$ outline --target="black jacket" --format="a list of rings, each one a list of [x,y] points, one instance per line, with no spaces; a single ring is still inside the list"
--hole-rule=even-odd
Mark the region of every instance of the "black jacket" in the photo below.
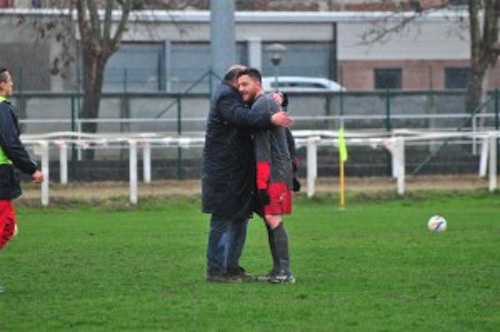
[[[253,143],[250,129],[261,128],[268,128],[272,125],[270,120],[271,112],[252,112],[249,107],[245,105],[237,89],[225,83],[220,83],[212,99],[210,111],[208,117],[202,163],[202,212],[210,213],[228,217],[247,217],[252,214],[253,206],[253,194],[255,179],[255,162],[253,154]]]
[[[21,196],[21,189],[18,175],[15,167],[28,175],[32,175],[37,169],[37,165],[30,157],[24,146],[20,140],[20,133],[18,121],[14,108],[7,100],[0,103],[0,146],[5,154],[12,162],[12,164],[4,164],[0,165],[0,199],[11,200]]]

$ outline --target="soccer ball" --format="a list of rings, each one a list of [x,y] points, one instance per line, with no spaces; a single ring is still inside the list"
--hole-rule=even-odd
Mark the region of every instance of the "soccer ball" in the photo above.
[[[433,215],[428,221],[428,229],[433,232],[440,232],[445,231],[447,227],[447,223],[446,221],[442,216],[438,215]]]

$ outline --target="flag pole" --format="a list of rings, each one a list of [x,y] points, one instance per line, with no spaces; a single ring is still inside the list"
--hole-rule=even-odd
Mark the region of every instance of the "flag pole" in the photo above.
[[[343,93],[341,90],[340,95],[340,123],[338,135],[339,162],[339,185],[340,199],[339,206],[340,210],[343,210],[345,205],[345,178],[344,165],[348,158],[347,148],[345,140],[344,131],[344,112]],[[340,80],[342,83],[342,68],[340,68]]]
[[[344,161],[341,159],[340,158],[339,165],[340,172],[339,176],[340,180],[339,179],[340,189],[340,209],[344,209],[345,203],[345,199],[344,190],[345,186],[344,177]]]

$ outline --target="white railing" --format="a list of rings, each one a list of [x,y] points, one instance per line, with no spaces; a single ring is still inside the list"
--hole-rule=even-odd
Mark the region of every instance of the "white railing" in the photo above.
[[[83,148],[88,148],[94,145],[110,147],[117,144],[121,146],[128,145],[129,153],[129,180],[130,186],[129,199],[132,204],[138,204],[138,150],[142,149],[143,159],[143,181],[147,183],[151,182],[151,148],[154,146],[187,148],[202,147],[204,143],[203,132],[193,136],[176,136],[158,133],[118,134],[88,134],[72,132],[56,132],[45,134],[23,136],[23,142],[34,146],[35,153],[39,155],[41,160],[41,169],[47,180],[41,185],[41,203],[45,206],[49,204],[49,150],[51,146],[59,148],[60,180],[63,185],[67,183],[68,146],[74,144]],[[479,171],[479,176],[485,176],[488,170],[489,182],[488,189],[493,192],[497,187],[497,141],[500,137],[500,131],[466,132],[434,132],[402,129],[394,130],[390,135],[384,132],[376,133],[346,131],[345,136],[347,146],[367,146],[386,149],[392,154],[393,177],[397,179],[396,192],[402,196],[405,192],[405,145],[429,141],[454,139],[477,141],[482,143]],[[338,132],[328,130],[320,131],[298,130],[293,132],[297,147],[306,147],[307,151],[307,195],[311,198],[315,193],[315,185],[317,174],[317,146],[329,146],[338,147]]]
[[[65,124],[70,131],[73,124],[76,132],[82,133],[82,127],[84,123],[111,124],[145,124],[158,125],[158,123],[171,124],[176,124],[180,123],[180,129],[186,124],[198,123],[200,128],[194,130],[201,131],[205,129],[206,117],[184,117],[180,120],[175,117],[170,118],[111,118],[85,119],[77,118],[73,120],[69,119],[22,119],[19,123],[32,125],[41,124],[52,124],[56,125]],[[364,121],[368,120],[372,121],[376,120],[380,121],[417,120],[444,120],[455,119],[462,122],[470,118],[470,114],[462,113],[449,113],[445,114],[392,114],[388,117],[386,114],[355,115],[305,116],[299,116],[292,113],[297,129],[301,127],[301,123],[307,122],[309,123],[313,122],[317,123],[320,128],[324,122],[338,123],[341,117],[349,129],[349,121]],[[479,113],[474,115],[468,128],[473,132],[481,131],[485,128],[479,128],[479,123],[482,119],[494,121],[495,117],[495,113]],[[412,128],[417,129],[433,131],[440,130],[457,130],[454,126],[446,127],[435,127],[429,125],[425,127],[418,127],[412,126]],[[371,130],[384,130],[386,127],[374,127],[366,129]]]

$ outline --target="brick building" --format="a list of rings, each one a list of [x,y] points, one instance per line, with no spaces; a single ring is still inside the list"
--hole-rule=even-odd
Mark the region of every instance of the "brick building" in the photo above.
[[[378,39],[373,32],[394,29],[402,21],[415,15],[411,11],[399,13],[365,11],[381,3],[380,1],[353,0],[347,1],[270,1],[237,1],[237,8],[250,9],[289,9],[294,11],[239,11],[235,14],[236,26],[237,60],[262,69],[264,75],[273,75],[274,69],[267,57],[266,47],[273,43],[282,43],[288,50],[279,68],[280,75],[324,77],[338,81],[352,91],[369,91],[377,89],[416,90],[465,88],[469,77],[469,48],[466,10],[459,5],[464,1],[453,1],[457,6],[417,17],[396,32],[389,33]],[[210,13],[205,10],[167,11],[157,10],[138,12],[131,17],[129,32],[124,36],[121,49],[109,60],[105,76],[104,91],[183,91],[210,69]],[[74,61],[55,77],[51,71],[61,46],[56,40],[62,31],[48,33],[42,38],[34,27],[35,23],[66,19],[70,27],[72,23],[69,16],[61,17],[61,13],[45,9],[26,10],[18,7],[38,7],[39,1],[17,0],[0,0],[0,5],[17,8],[4,10],[1,17],[0,54],[9,67],[18,68],[26,78],[20,80],[23,90],[75,91],[81,84],[81,71],[78,53],[79,45],[75,27],[61,33],[74,33],[74,40],[66,39],[74,53]],[[422,0],[418,1],[384,1],[385,9],[422,7],[439,5],[443,0]],[[500,87],[500,67],[498,64],[490,78],[490,88]],[[193,8],[206,8],[209,1],[192,1]],[[26,47],[34,49],[35,59],[25,52]],[[358,8],[363,11],[341,11]],[[315,11],[296,11],[302,8]],[[24,24],[19,23],[21,16]],[[54,2],[42,2],[46,5]]]

